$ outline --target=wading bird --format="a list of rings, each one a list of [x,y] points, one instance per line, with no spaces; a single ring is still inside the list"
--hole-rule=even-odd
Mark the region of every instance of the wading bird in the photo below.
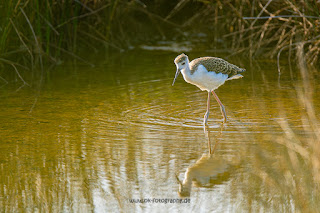
[[[224,106],[223,105],[214,91],[214,90],[225,83],[225,81],[241,78],[244,77],[240,73],[244,72],[245,70],[234,65],[228,62],[223,59],[215,57],[205,57],[197,58],[189,62],[188,56],[182,53],[182,54],[176,57],[174,61],[177,69],[173,82],[172,86],[174,85],[175,81],[179,74],[181,72],[185,81],[198,87],[203,91],[205,90],[208,91],[207,110],[204,116],[204,125],[207,125],[207,121],[209,116],[210,104],[210,94],[211,92],[219,104],[225,123],[227,120],[227,118]]]

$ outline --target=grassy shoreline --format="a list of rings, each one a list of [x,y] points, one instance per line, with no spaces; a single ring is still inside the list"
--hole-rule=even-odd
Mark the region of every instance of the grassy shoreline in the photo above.
[[[34,0],[25,1],[13,0],[0,3],[0,11],[2,15],[0,21],[0,67],[11,67],[20,79],[20,70],[43,70],[43,64],[59,64],[64,57],[69,57],[88,62],[76,54],[84,50],[89,51],[95,54],[103,47],[107,51],[124,51],[133,46],[150,41],[165,40],[184,41],[189,40],[196,42],[197,38],[188,38],[187,33],[205,33],[209,49],[227,49],[234,54],[244,54],[250,57],[262,57],[279,58],[281,54],[287,54],[289,61],[295,57],[296,49],[302,47],[305,51],[305,58],[308,64],[317,65],[320,51],[320,18],[319,13],[320,5],[319,1],[302,1],[288,0],[279,2],[270,0],[246,1],[188,1],[178,0],[174,1],[162,0],[144,3],[144,1],[136,0],[129,1],[121,0],[67,0],[63,1],[49,0],[44,1]]]

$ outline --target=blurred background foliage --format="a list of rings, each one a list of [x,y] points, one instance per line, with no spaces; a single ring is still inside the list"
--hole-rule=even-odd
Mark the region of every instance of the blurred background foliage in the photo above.
[[[205,43],[207,49],[217,49],[226,51],[233,54],[244,54],[250,57],[265,56],[274,58],[282,52],[288,53],[290,59],[297,45],[301,42],[304,46],[308,63],[313,64],[317,63],[320,49],[320,33],[319,17],[320,1],[314,0],[310,1],[292,0],[277,1],[269,0],[257,0],[253,1],[245,0],[210,1],[202,0],[62,0],[26,0],[11,0],[0,3],[0,65],[20,66],[30,70],[41,63],[60,63],[63,57],[68,55],[81,60],[78,54],[84,51],[91,54],[95,54],[101,49],[109,51],[124,51],[136,47],[140,44],[153,43],[160,41],[171,41],[178,42],[185,41]]]

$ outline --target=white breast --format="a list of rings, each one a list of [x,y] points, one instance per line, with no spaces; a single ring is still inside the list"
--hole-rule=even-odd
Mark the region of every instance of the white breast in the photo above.
[[[192,75],[191,73],[184,70],[181,71],[186,82],[190,83],[199,87],[202,91],[204,90],[211,91],[216,89],[223,84],[227,80],[228,76],[227,74],[218,73],[218,74],[213,71],[209,72],[207,70],[203,65],[199,65],[196,70]]]

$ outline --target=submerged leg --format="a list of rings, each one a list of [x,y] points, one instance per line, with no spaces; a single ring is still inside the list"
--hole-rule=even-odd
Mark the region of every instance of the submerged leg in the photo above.
[[[210,104],[210,92],[208,92],[207,105],[207,110],[204,116],[204,125],[207,125],[207,121],[209,116]]]
[[[213,90],[211,91],[218,103],[219,103],[222,114],[224,118],[224,122],[228,121],[227,120],[227,118],[224,105],[223,105],[214,91]]]
[[[210,130],[208,126],[207,126],[205,130],[206,135],[208,140],[208,143],[209,155],[213,154],[212,153],[211,145]]]

